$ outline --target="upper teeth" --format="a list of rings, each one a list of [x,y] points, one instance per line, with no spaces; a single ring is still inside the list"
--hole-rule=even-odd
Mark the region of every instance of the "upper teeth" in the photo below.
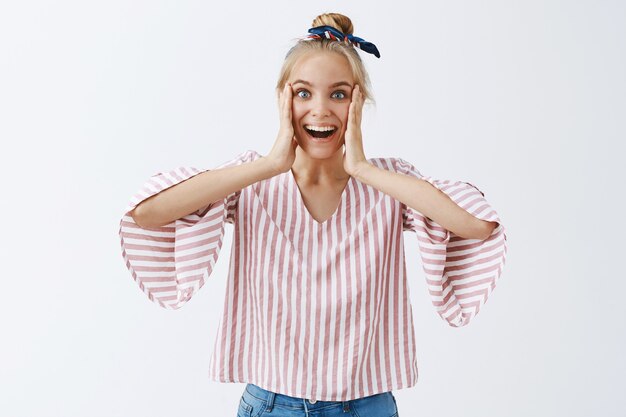
[[[307,125],[304,127],[310,130],[323,132],[328,131],[334,130],[336,128],[332,126],[320,127],[308,125]]]

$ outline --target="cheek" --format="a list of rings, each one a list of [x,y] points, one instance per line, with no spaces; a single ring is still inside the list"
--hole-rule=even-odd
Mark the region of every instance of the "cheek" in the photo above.
[[[295,103],[294,103],[292,107],[292,120],[296,125],[300,119],[305,115],[306,111],[302,106]]]
[[[348,102],[346,105],[342,106],[338,112],[338,114],[344,127],[347,125],[348,116],[349,112],[349,108],[350,104]]]

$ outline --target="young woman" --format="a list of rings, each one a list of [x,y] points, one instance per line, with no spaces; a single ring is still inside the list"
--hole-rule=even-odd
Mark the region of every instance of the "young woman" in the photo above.
[[[333,13],[316,16],[307,38],[299,40],[286,56],[277,85],[281,128],[270,152],[264,156],[250,149],[214,170],[183,168],[153,176],[131,202],[121,222],[120,235],[124,258],[135,280],[152,301],[167,309],[178,309],[200,289],[210,275],[221,248],[225,222],[235,225],[225,304],[210,366],[209,376],[216,381],[248,383],[240,401],[238,416],[304,416],[317,411],[326,416],[396,416],[398,412],[391,390],[415,386],[418,377],[409,289],[406,280],[402,231],[415,231],[433,304],[442,318],[455,328],[469,323],[494,289],[505,262],[506,235],[498,217],[477,187],[462,181],[439,181],[423,175],[402,158],[365,158],[360,125],[363,103],[371,98],[368,76],[356,48],[380,57],[375,45],[355,36],[350,18]]]

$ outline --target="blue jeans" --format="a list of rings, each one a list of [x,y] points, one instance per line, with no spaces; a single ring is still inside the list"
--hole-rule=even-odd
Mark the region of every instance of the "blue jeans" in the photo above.
[[[248,383],[240,400],[237,417],[358,417],[399,417],[395,399],[391,391],[348,401],[317,401],[313,403],[307,399],[293,397],[268,391],[256,385]]]

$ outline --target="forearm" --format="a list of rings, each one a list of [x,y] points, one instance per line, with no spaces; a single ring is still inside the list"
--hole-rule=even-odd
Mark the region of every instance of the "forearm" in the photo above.
[[[414,209],[456,235],[464,238],[477,239],[485,239],[490,236],[491,232],[495,226],[494,222],[483,221],[472,215],[459,206],[443,192],[424,180],[379,168],[368,163],[360,168],[356,176],[358,180],[375,188]]]
[[[277,174],[267,159],[263,157],[253,161],[235,166],[206,171],[167,189],[143,201],[130,213],[137,224],[142,227],[157,227],[162,226],[211,204],[256,182],[272,177]]]

